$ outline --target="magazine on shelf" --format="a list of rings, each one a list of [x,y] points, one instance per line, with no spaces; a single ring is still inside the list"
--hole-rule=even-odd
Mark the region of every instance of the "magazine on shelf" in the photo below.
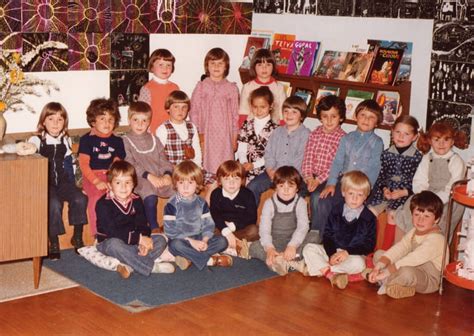
[[[322,57],[316,72],[315,76],[324,78],[337,79],[344,66],[346,57],[348,52],[344,52],[327,50]]]
[[[265,39],[265,44],[264,42],[263,48],[270,49],[272,44],[272,40],[274,32],[269,30],[253,30],[252,29],[251,36],[263,38]]]
[[[365,82],[367,77],[368,72],[372,63],[373,53],[369,53],[349,52],[347,54],[344,66],[337,79],[343,80],[359,82]]]
[[[287,98],[288,97],[292,95],[292,87],[290,82],[284,81],[279,81],[281,80],[277,81],[282,85],[283,85]]]
[[[292,34],[282,34],[276,33],[274,36],[272,47],[271,49],[274,55],[276,62],[276,69],[278,73],[282,74],[286,74],[288,68],[289,62],[293,48],[294,41],[296,36]]]
[[[377,96],[376,100],[378,104],[382,107],[383,113],[383,118],[382,125],[393,125],[397,117],[401,114],[400,99],[400,94],[395,91],[389,91],[381,90],[377,92]]]
[[[313,91],[309,89],[300,88],[296,88],[295,91],[294,95],[299,97],[303,99],[307,105],[307,113],[309,113],[311,111],[312,103],[314,95]]]
[[[253,56],[257,50],[264,47],[265,42],[265,38],[261,37],[249,36],[247,42],[242,63],[240,67],[242,69],[250,69],[250,66],[251,60]]]
[[[369,99],[373,99],[374,95],[374,93],[372,92],[360,90],[349,89],[346,96],[345,100],[346,110],[346,119],[351,120],[355,120],[355,110],[358,105],[363,101]]]
[[[318,104],[321,98],[326,96],[333,95],[339,96],[340,90],[338,87],[329,86],[325,85],[321,85],[318,90],[317,93],[315,103],[316,106]]]
[[[293,75],[304,76],[311,76],[313,67],[320,47],[320,42],[312,41],[305,41],[296,40],[294,43],[292,52],[290,58],[287,74]]]
[[[367,41],[370,47],[370,50],[375,50],[376,47],[380,47],[398,49],[403,49],[404,51],[402,59],[396,77],[396,82],[401,81],[407,81],[410,79],[411,71],[411,62],[413,46],[412,42],[391,41],[385,40],[381,40],[369,39]]]
[[[393,49],[389,48],[377,47],[374,53],[374,58],[371,69],[370,69],[367,82],[375,84],[392,85],[394,84],[404,51],[403,49]]]

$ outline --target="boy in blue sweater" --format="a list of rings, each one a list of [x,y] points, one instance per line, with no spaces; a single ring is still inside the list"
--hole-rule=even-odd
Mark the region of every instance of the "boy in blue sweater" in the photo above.
[[[332,164],[329,177],[325,188],[321,193],[318,207],[319,217],[316,223],[311,223],[311,230],[319,230],[320,237],[323,237],[332,207],[336,204],[341,202],[343,198],[341,192],[340,181],[341,175],[349,171],[356,170],[363,172],[368,178],[372,187],[375,184],[381,167],[381,163],[380,159],[384,146],[382,139],[374,133],[374,129],[383,119],[383,115],[381,107],[373,100],[365,100],[358,105],[355,112],[357,125],[357,129],[344,136],[341,140],[336,155]]]
[[[376,239],[376,216],[363,204],[370,193],[370,182],[366,175],[359,171],[351,171],[343,175],[341,182],[342,195],[345,201],[336,204],[331,211],[327,227],[324,233],[322,245],[314,244],[307,244],[303,250],[303,255],[307,269],[303,271],[312,276],[323,276],[329,279],[332,285],[336,285],[339,289],[344,289],[348,283],[348,275],[362,272],[365,267],[365,256],[374,250]]]
[[[204,199],[195,194],[202,187],[204,180],[202,171],[194,162],[185,160],[175,167],[172,178],[174,187],[178,192],[170,198],[164,210],[164,230],[166,235],[169,239],[168,244],[170,253],[175,256],[175,263],[182,270],[187,269],[192,263],[200,270],[204,269],[206,265],[211,266],[222,266],[227,267],[232,265],[232,258],[229,256],[216,254],[227,249],[228,243],[225,237],[214,235],[215,225],[208,206]]]

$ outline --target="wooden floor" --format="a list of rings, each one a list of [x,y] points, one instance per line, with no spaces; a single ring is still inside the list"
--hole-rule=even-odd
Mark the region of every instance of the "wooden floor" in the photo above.
[[[165,306],[140,313],[131,313],[79,287],[0,304],[0,335],[48,335],[57,334],[80,335],[153,335],[161,334],[188,335],[389,335],[472,335],[474,331],[474,293],[448,284],[442,297],[437,294],[421,295],[401,300],[393,300],[386,296],[378,296],[374,287],[364,282],[350,284],[346,290],[333,289],[325,279],[307,278],[295,273],[225,292],[178,304]]]

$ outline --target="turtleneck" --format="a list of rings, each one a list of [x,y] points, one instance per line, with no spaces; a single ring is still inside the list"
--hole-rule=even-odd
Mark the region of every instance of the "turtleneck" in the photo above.
[[[169,82],[168,79],[162,79],[154,75],[152,75],[152,79],[159,84],[167,84]]]
[[[399,154],[403,154],[405,151],[411,147],[411,143],[410,145],[402,147],[399,147],[395,146],[395,147],[397,150]]]
[[[258,135],[259,135],[262,130],[270,119],[270,115],[260,119],[256,118],[254,118],[254,124],[255,134]]]
[[[293,202],[296,196],[295,196],[289,200],[287,201],[284,200],[277,195],[275,196],[277,196],[277,200],[285,205],[288,205]]]

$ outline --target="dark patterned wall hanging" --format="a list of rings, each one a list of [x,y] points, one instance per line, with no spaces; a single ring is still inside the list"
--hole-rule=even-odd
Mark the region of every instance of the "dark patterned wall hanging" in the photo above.
[[[67,32],[68,25],[67,16],[67,0],[23,0],[22,5],[22,32],[60,32],[62,33]]]
[[[84,0],[80,1],[69,1],[68,6],[68,16],[69,32],[91,32],[100,33],[109,32],[111,28],[110,0]]]
[[[226,34],[250,34],[252,29],[252,17],[253,11],[252,4],[250,3],[223,2],[221,6],[221,33]]]
[[[112,0],[111,5],[112,31],[116,32],[135,33],[149,33],[148,26],[149,28],[149,19],[150,15],[149,10],[149,4],[148,0]]]
[[[21,32],[21,0],[0,0],[0,32],[6,33],[13,32]]]
[[[69,70],[106,70],[110,68],[110,55],[111,51],[109,33],[70,33],[68,36],[68,44],[69,48],[68,53]]]
[[[34,55],[24,67],[24,71],[29,72],[60,71],[66,71],[68,67],[67,34],[57,33],[22,33],[23,40],[22,51],[24,55]]]
[[[189,0],[187,7],[187,26],[186,33],[209,34],[216,34],[220,33],[221,29],[220,6],[220,1],[208,0]]]
[[[111,98],[118,102],[119,106],[123,106],[128,105],[132,102],[137,101],[138,99],[140,89],[148,80],[148,72],[145,70],[126,70],[122,71],[110,71],[110,98]]]
[[[150,0],[150,25],[149,27],[150,33],[186,33],[187,19],[187,5],[190,0]]]
[[[149,52],[149,34],[135,34],[111,33],[111,69],[145,69],[147,68]]]

